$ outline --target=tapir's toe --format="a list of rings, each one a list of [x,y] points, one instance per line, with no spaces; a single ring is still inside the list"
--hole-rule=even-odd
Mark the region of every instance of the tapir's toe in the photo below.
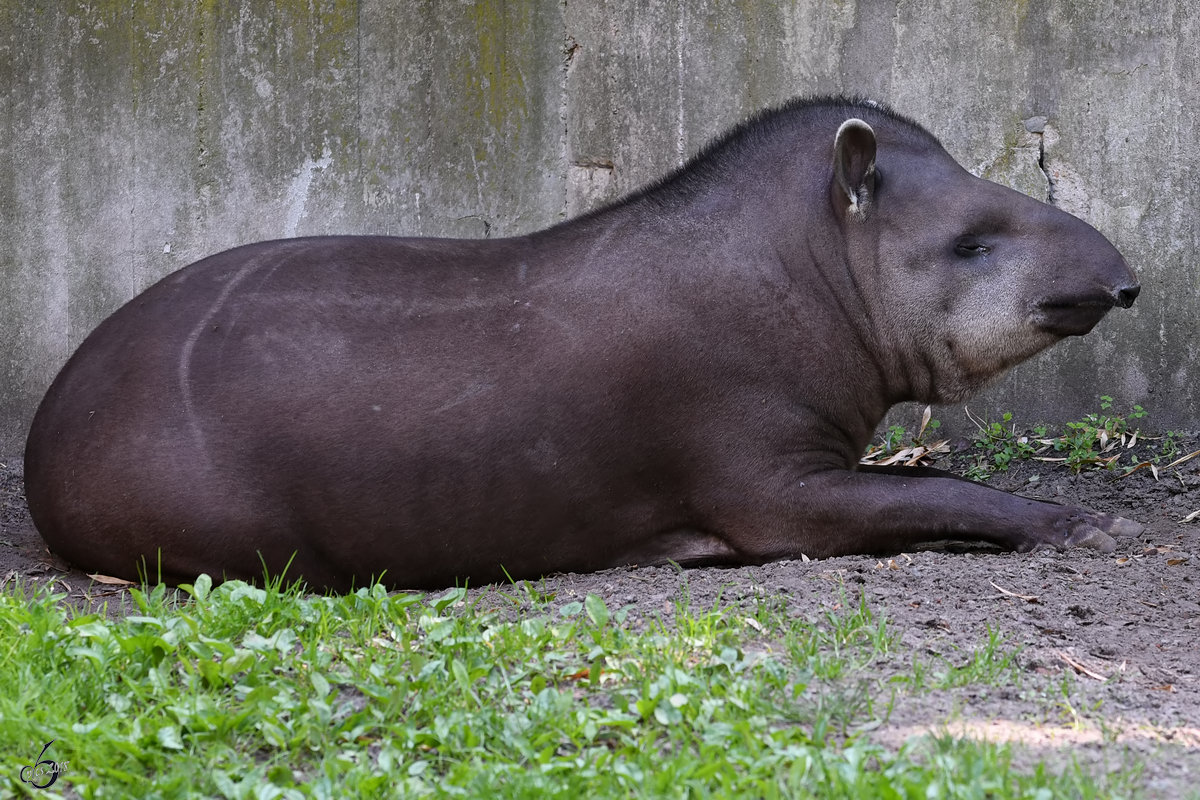
[[[1108,532],[1114,537],[1119,538],[1131,538],[1140,535],[1144,529],[1144,525],[1133,520],[1120,517],[1113,517],[1112,522],[1108,528]]]
[[[1067,550],[1079,547],[1092,549],[1105,553],[1115,552],[1117,540],[1136,537],[1143,529],[1143,525],[1135,521],[1113,515],[1096,513],[1088,510],[1063,506],[1058,508],[1062,516],[1055,526],[1056,532],[1032,537],[1020,549],[1038,549],[1047,547],[1059,550]]]

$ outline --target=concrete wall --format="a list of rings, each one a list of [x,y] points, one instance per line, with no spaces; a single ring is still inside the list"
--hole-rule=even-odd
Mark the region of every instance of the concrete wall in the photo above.
[[[99,320],[162,275],[216,250],[257,239],[331,232],[499,236],[543,227],[631,189],[671,167],[743,115],[798,93],[846,91],[880,97],[927,125],[967,167],[1080,214],[1107,234],[1140,272],[1145,290],[1133,312],[1114,314],[1089,338],[1070,342],[1024,366],[971,406],[977,413],[1013,409],[1022,418],[1063,419],[1095,408],[1099,393],[1145,405],[1158,427],[1200,428],[1200,296],[1197,273],[1197,205],[1200,8],[1186,0],[1021,0],[746,0],[708,4],[686,0],[411,0],[156,0],[152,2],[0,0],[0,434],[0,454],[17,454],[36,403],[62,363]]]

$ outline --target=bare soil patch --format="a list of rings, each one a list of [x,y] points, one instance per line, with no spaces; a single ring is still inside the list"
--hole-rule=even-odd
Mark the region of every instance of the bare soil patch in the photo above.
[[[890,706],[872,737],[893,746],[915,735],[946,732],[1014,742],[1019,761],[1080,759],[1104,770],[1144,765],[1143,785],[1149,797],[1195,797],[1200,783],[1200,520],[1182,521],[1200,508],[1200,457],[1155,477],[1145,468],[1123,478],[1102,470],[1075,475],[1058,465],[1023,460],[990,481],[998,488],[1126,516],[1146,525],[1142,535],[1119,541],[1115,554],[1081,551],[1016,554],[965,548],[777,563],[738,569],[637,568],[547,577],[537,584],[537,594],[563,604],[595,592],[613,609],[627,607],[633,624],[659,619],[669,625],[680,601],[700,611],[719,605],[735,609],[766,601],[812,620],[864,597],[873,611],[886,617],[899,639],[897,647],[912,657],[868,667],[864,685],[886,694],[889,679],[914,658],[928,664],[962,664],[998,630],[1006,648],[1019,651],[1020,680],[1010,685],[903,694],[896,703],[881,695],[877,707]],[[50,582],[82,606],[108,602],[110,613],[128,605],[125,589],[99,584],[49,553],[33,526],[24,501],[20,459],[0,459],[0,581]],[[513,587],[485,587],[471,592],[487,603],[512,608]],[[1189,434],[1180,442],[1184,453],[1200,448],[1200,434]]]

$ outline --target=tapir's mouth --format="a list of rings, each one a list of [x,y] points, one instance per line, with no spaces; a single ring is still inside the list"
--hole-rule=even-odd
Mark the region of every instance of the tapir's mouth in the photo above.
[[[1066,298],[1053,298],[1040,301],[1036,306],[1033,316],[1034,323],[1042,329],[1060,336],[1081,336],[1090,332],[1116,303],[1112,296],[1096,294],[1084,297]]]

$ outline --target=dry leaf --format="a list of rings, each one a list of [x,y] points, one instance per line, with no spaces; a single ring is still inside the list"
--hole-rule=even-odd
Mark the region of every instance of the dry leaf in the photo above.
[[[1127,469],[1119,478],[1124,478],[1145,467],[1153,467],[1152,462],[1147,461],[1143,461]]]
[[[946,440],[932,445],[919,448],[920,453],[906,463],[906,466],[920,466],[924,462],[932,463],[934,459],[932,454],[939,453],[950,453],[949,442],[950,441]]]
[[[1166,562],[1168,566],[1176,566],[1184,564],[1187,562],[1187,558],[1175,558],[1169,559]]]
[[[135,582],[101,574],[88,574],[88,577],[100,584],[113,585],[134,585]]]
[[[908,458],[912,452],[912,448],[906,448],[877,463],[880,465],[885,466],[891,465]]]
[[[927,405],[924,410],[919,430],[916,437],[919,440],[922,436],[931,419],[931,406]]]
[[[1166,469],[1170,469],[1200,455],[1200,449],[1193,452],[1178,459],[1167,466]]]

